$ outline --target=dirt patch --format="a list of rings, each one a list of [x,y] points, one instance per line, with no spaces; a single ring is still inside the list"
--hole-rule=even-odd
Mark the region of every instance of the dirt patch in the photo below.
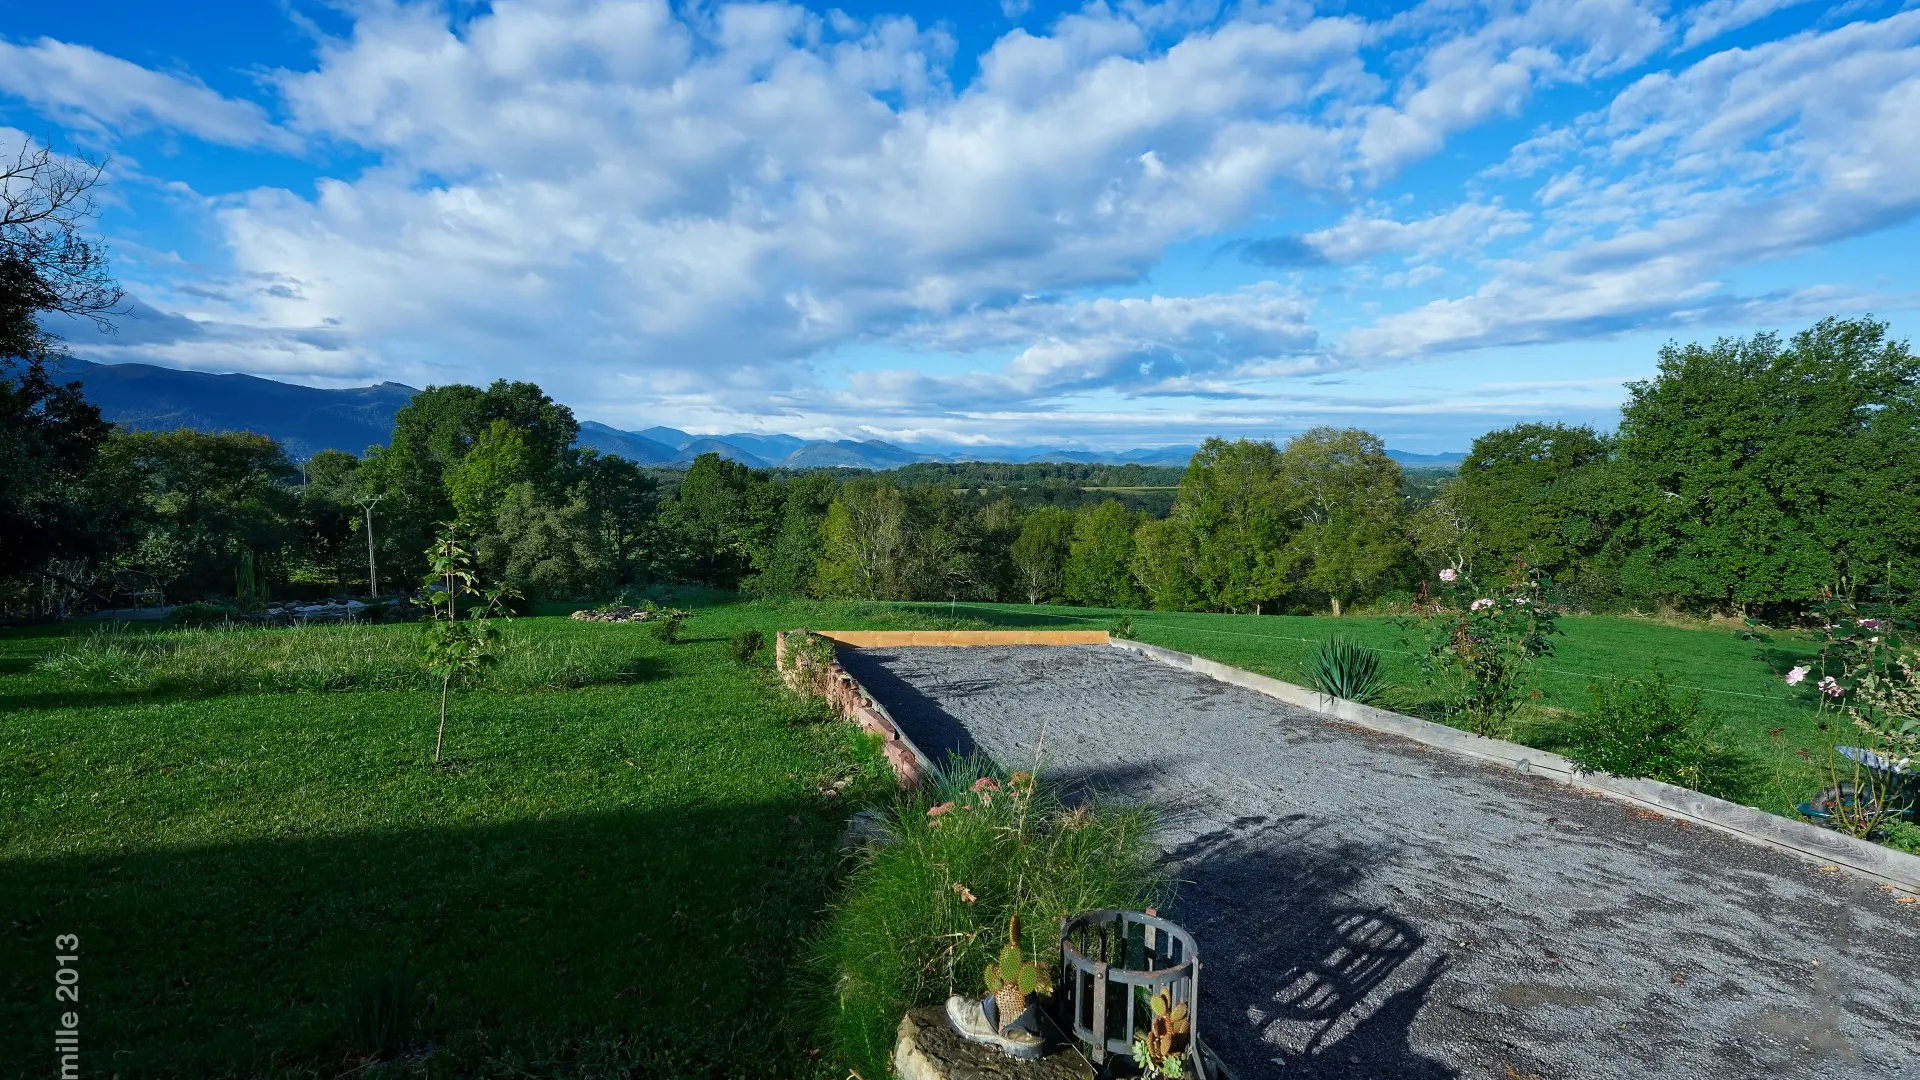
[[[1028,766],[1040,748],[1047,771],[1079,785],[1159,804],[1168,823],[1163,842],[1184,881],[1179,917],[1197,935],[1205,963],[1201,1028],[1244,1080],[1262,1077],[1672,1077],[1920,1077],[1920,912],[1861,880],[1822,872],[1805,861],[1557,785],[1325,720],[1258,694],[1107,647],[849,649],[844,662],[930,756],[978,749],[1014,769]]]

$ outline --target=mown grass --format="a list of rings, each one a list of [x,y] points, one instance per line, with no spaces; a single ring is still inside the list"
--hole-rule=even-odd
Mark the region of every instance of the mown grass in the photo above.
[[[768,655],[742,665],[725,645],[739,630],[787,628],[798,616],[776,604],[701,607],[679,644],[664,645],[635,627],[528,617],[512,624],[525,661],[508,660],[491,684],[455,692],[446,766],[431,763],[437,699],[407,668],[419,654],[417,626],[144,633],[99,639],[64,629],[0,633],[0,897],[10,952],[24,958],[0,975],[0,1030],[10,1033],[4,1075],[40,1076],[48,1070],[10,1034],[48,1031],[54,935],[78,934],[87,1076],[334,1077],[366,1060],[356,1042],[386,983],[408,985],[400,1061],[377,1074],[453,1076],[794,1076],[832,1068],[793,1009],[808,941],[836,888],[840,837],[852,805],[888,797],[892,782],[869,743],[777,687]],[[849,607],[830,613],[844,625],[949,626],[941,617]]]

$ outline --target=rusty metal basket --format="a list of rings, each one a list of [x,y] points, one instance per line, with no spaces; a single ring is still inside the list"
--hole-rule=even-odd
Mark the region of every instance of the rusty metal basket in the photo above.
[[[1210,1077],[1200,1047],[1198,1005],[1200,960],[1192,935],[1174,923],[1143,912],[1102,910],[1076,916],[1062,922],[1060,977],[1055,1000],[1059,1018],[1104,1075],[1112,1073],[1108,1056],[1117,1056],[1123,1069],[1131,1068],[1134,1036],[1150,1022],[1147,999],[1165,987],[1174,1005],[1187,1004],[1190,1028],[1188,1053],[1204,1080]]]

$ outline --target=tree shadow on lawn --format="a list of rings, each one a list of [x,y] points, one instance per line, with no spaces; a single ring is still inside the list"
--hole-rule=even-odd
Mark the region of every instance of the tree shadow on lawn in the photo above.
[[[266,839],[202,848],[0,862],[0,907],[10,915],[12,945],[24,956],[79,955],[89,1059],[124,1076],[334,1075],[360,1064],[351,1030],[370,973],[407,971],[419,1021],[400,1040],[415,1052],[436,1045],[436,1075],[561,1074],[587,1067],[594,1075],[787,1076],[806,1071],[807,1035],[788,1021],[799,944],[808,938],[837,864],[843,808],[799,799],[311,838]],[[0,983],[0,1029],[30,1032],[49,1022],[45,968],[23,964]],[[79,947],[55,949],[55,935],[78,935]]]
[[[1449,969],[1449,954],[1431,948],[1417,928],[1386,910],[1347,901],[1385,851],[1357,842],[1317,838],[1312,822],[1303,815],[1275,821],[1260,817],[1242,818],[1183,844],[1170,854],[1182,882],[1176,916],[1195,936],[1204,966],[1200,1014],[1201,1038],[1245,1080],[1263,1077],[1443,1080],[1460,1075],[1456,1069],[1411,1047],[1410,1034],[1437,980]]]

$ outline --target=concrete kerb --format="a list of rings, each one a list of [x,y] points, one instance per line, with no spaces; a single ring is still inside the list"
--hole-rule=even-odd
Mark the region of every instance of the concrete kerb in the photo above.
[[[1306,688],[1185,653],[1132,640],[1112,639],[1109,645],[1262,694],[1353,726],[1407,738],[1422,744],[1526,774],[1539,775],[1622,802],[1708,827],[1756,844],[1782,849],[1827,866],[1838,866],[1912,894],[1920,894],[1920,858],[1870,842],[1657,781],[1581,772],[1562,756],[1506,741],[1479,736],[1422,719],[1324,695]]]

